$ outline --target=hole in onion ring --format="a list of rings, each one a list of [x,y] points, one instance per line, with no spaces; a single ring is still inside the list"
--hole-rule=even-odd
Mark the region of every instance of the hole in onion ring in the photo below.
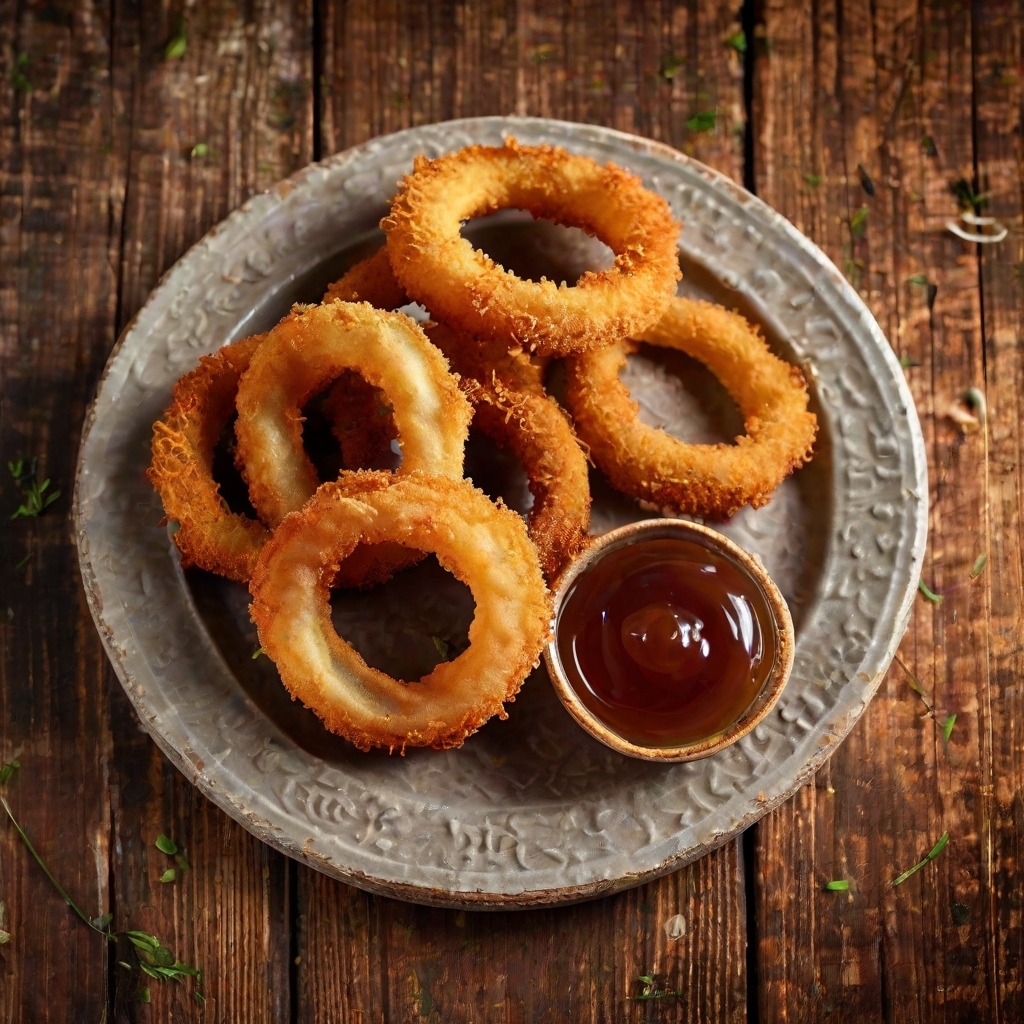
[[[576,284],[585,272],[610,269],[614,261],[614,253],[607,245],[577,228],[564,226],[545,219],[536,219],[526,210],[506,209],[463,223],[462,236],[501,266],[524,280],[538,282],[543,277],[556,283]]]
[[[235,464],[235,425],[236,415],[232,415],[223,429],[214,450],[211,468],[212,476],[231,512],[241,514],[253,519],[259,518],[249,499],[248,489]]]
[[[630,355],[620,378],[634,396],[639,396],[639,419],[647,425],[658,428],[685,442],[702,444],[735,443],[735,438],[746,433],[742,415],[734,400],[715,375],[704,364],[680,351],[642,344],[637,352]]]
[[[534,504],[534,497],[529,488],[529,479],[525,468],[510,447],[502,447],[476,427],[471,425],[465,451],[465,475],[492,500],[500,499],[510,508],[525,517]]]
[[[395,678],[412,684],[431,672],[439,662],[452,660],[469,646],[468,632],[475,612],[475,603],[469,588],[440,566],[435,555],[431,554],[418,564],[397,574],[390,581],[365,591],[331,590],[332,623],[339,635],[352,645],[369,665]]]

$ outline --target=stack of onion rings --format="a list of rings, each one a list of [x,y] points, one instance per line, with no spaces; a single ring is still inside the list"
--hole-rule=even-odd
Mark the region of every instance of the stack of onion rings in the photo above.
[[[815,416],[808,411],[808,390],[800,370],[773,355],[759,333],[740,316],[708,302],[676,298],[656,327],[640,336],[648,344],[678,349],[704,363],[719,379],[736,402],[744,418],[746,433],[733,444],[690,445],[638,420],[638,406],[618,376],[633,345],[618,343],[567,360],[567,400],[578,430],[596,462],[617,489],[665,509],[716,518],[729,518],[745,505],[762,507],[782,480],[809,459],[818,426]]]
[[[547,394],[543,385],[543,364],[521,352],[512,353],[502,344],[477,341],[433,322],[425,327],[428,338],[446,355],[453,370],[460,375],[465,393],[474,406],[473,424],[500,446],[508,445],[524,467],[534,501],[528,517],[530,537],[536,545],[545,576],[551,583],[586,544],[591,502],[587,463],[566,413]],[[390,271],[385,248],[357,264],[330,286],[325,296],[346,295],[384,309],[405,305],[409,299]]]
[[[457,747],[492,716],[507,717],[502,704],[513,700],[527,674],[536,665],[551,628],[551,606],[534,549],[520,518],[464,481],[418,474],[396,478],[387,473],[359,472],[323,486],[303,509],[286,517],[264,548],[251,580],[252,612],[263,649],[274,661],[289,692],[320,716],[326,727],[365,750],[375,746],[402,751],[408,746]],[[440,563],[471,589],[477,605],[467,649],[451,662],[443,662],[417,682],[403,683],[371,667],[333,630],[328,593],[335,570],[358,545],[397,542],[436,553]]]

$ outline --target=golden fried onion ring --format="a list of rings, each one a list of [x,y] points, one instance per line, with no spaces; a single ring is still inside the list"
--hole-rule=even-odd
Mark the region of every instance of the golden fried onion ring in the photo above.
[[[679,229],[664,199],[645,189],[637,177],[612,163],[602,167],[590,158],[548,146],[521,146],[511,137],[500,147],[473,146],[432,160],[417,156],[412,174],[405,177],[388,215],[381,221],[392,269],[409,296],[426,306],[436,319],[462,332],[548,355],[561,356],[632,336],[653,325],[667,306],[680,276],[676,243]],[[537,217],[580,228],[607,244],[616,254],[609,270],[587,273],[573,285],[523,280],[498,265],[459,234],[462,222],[504,208],[522,208]]]
[[[477,341],[437,324],[426,324],[427,337],[440,348],[462,380],[463,391],[474,405],[473,424],[500,446],[509,446],[525,469],[534,503],[528,515],[529,534],[536,546],[546,579],[551,583],[587,542],[591,501],[587,462],[567,415],[543,388],[543,365],[521,352],[510,353],[504,345]],[[407,304],[408,297],[393,276],[385,247],[352,267],[344,276],[330,286],[325,297],[335,295],[368,302],[385,310]]]
[[[663,508],[714,518],[729,518],[747,503],[757,508],[766,504],[781,481],[810,458],[818,420],[808,409],[808,387],[799,369],[773,355],[758,331],[737,314],[707,302],[676,297],[656,326],[639,336],[642,342],[683,351],[708,366],[735,400],[744,419],[746,434],[736,438],[736,444],[687,444],[638,420],[638,406],[618,377],[632,346],[622,342],[567,360],[567,400],[581,438],[588,444],[595,462],[618,490]]]
[[[302,445],[302,407],[308,399],[345,370],[357,369],[372,386],[380,388],[390,401],[404,457],[399,474],[421,471],[456,478],[463,476],[463,449],[472,412],[442,354],[428,342],[421,329],[405,315],[379,311],[366,304],[338,302],[310,307],[297,307],[265,336],[238,388],[237,452],[253,505],[265,523],[275,528],[289,512],[297,511],[313,494],[321,482]]]
[[[252,614],[263,649],[276,664],[287,690],[320,717],[328,730],[343,735],[363,751],[375,746],[402,751],[408,746],[456,747],[494,715],[507,718],[502,703],[513,699],[550,636],[552,610],[535,552],[520,518],[464,481],[416,473],[402,477],[380,472],[357,472],[323,486],[300,512],[287,516],[265,546],[251,580]],[[467,650],[416,682],[404,683],[372,668],[333,629],[329,603],[329,584],[335,569],[357,545],[396,541],[435,553],[442,566],[471,588],[476,604]]]
[[[212,474],[213,453],[221,433],[234,411],[238,382],[265,336],[257,335],[233,343],[200,360],[199,366],[176,382],[171,406],[153,427],[152,462],[146,474],[161,496],[166,516],[179,524],[174,540],[181,553],[182,566],[195,565],[242,583],[247,581],[268,533],[263,523],[230,511]]]

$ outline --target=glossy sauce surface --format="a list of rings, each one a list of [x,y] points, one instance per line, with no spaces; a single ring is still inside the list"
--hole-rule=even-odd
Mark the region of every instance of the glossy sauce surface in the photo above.
[[[637,745],[656,747],[673,747],[712,737],[730,727],[756,699],[775,661],[775,632],[770,607],[758,583],[736,562],[697,542],[678,538],[649,539],[609,551],[574,581],[557,617],[556,642],[564,671],[583,704],[611,730]]]

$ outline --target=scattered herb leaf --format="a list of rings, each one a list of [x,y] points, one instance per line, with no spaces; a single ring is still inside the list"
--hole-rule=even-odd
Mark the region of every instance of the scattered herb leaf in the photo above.
[[[39,515],[62,495],[59,490],[46,494],[51,481],[48,477],[40,483],[37,479],[37,461],[35,457],[27,460],[21,457],[14,461],[8,461],[8,469],[20,490],[22,503],[10,518],[15,519],[19,517],[34,517]]]
[[[17,56],[9,73],[9,79],[15,91],[26,93],[32,91],[32,84],[25,73],[27,68],[31,65],[31,59],[28,54],[22,53]]]
[[[448,655],[449,647],[448,643],[443,639],[437,636],[432,636],[431,638],[437,651],[442,658],[447,659]]]
[[[665,59],[662,63],[659,75],[665,81],[671,81],[685,66],[685,61],[681,58],[672,56]]]
[[[959,202],[961,209],[972,209],[974,213],[979,214],[982,207],[988,203],[988,194],[975,194],[972,186],[963,177],[954,182],[951,182],[949,187],[952,194]]]
[[[151,996],[149,988],[144,988],[139,991],[138,998],[140,1003],[145,1003],[147,1004],[151,1002]]]
[[[921,137],[921,145],[927,157],[934,157],[938,156],[937,148],[933,139],[930,135],[926,134]]]
[[[821,175],[812,173],[804,173],[804,179],[810,188],[817,188],[823,180]]]
[[[176,877],[176,872],[174,868],[168,868],[160,877],[160,883],[170,883],[175,881]]]
[[[947,844],[949,839],[949,833],[945,831],[938,841],[929,853],[918,863],[899,876],[891,883],[892,887],[900,885],[933,860],[943,851]]]
[[[951,714],[944,721],[942,730],[944,741],[948,743],[957,719],[957,714]]]
[[[0,929],[0,945],[6,944],[11,941],[11,937],[10,933],[5,930]]]
[[[66,903],[85,924],[108,940],[117,941],[118,935],[123,934],[136,949],[140,970],[152,978],[160,980],[180,980],[185,977],[194,977],[196,986],[194,993],[198,1002],[205,1002],[205,997],[199,987],[202,983],[202,975],[199,970],[177,960],[171,951],[162,945],[156,937],[140,931],[112,932],[108,928],[114,916],[110,912],[92,919],[75,903],[53,875],[16,819],[4,795],[0,792],[0,803],[26,848]],[[0,785],[5,785],[20,766],[16,760],[0,766]],[[177,848],[166,836],[160,835],[157,845],[165,852],[175,852]],[[0,931],[0,936],[7,935],[6,939],[0,937],[0,943],[10,940],[9,933]],[[117,963],[130,971],[132,966],[123,960]],[[2,903],[0,903],[0,927],[2,924]],[[172,849],[167,851],[161,841]]]
[[[744,31],[741,29],[727,39],[728,45],[741,54],[745,53],[747,49],[747,41]]]
[[[118,965],[130,971],[132,969],[130,964],[122,960],[118,961]]]
[[[970,577],[972,580],[978,578],[983,571],[987,563],[987,555],[982,553],[976,560],[971,570]]]
[[[173,841],[164,834],[160,834],[155,841],[156,848],[167,855],[172,856],[178,852],[178,847]]]
[[[28,550],[25,555],[15,566],[15,570],[20,570],[26,567],[31,557],[31,552],[32,551]]]
[[[936,604],[941,604],[943,600],[942,596],[934,592],[927,586],[923,580],[919,580],[919,590],[928,600]]]
[[[169,41],[165,49],[164,55],[167,60],[179,59],[185,54],[187,45],[184,22],[179,19],[175,36]]]
[[[908,355],[901,356],[900,363],[901,367],[906,368],[919,367],[917,366],[923,365]]]
[[[922,273],[917,273],[908,278],[908,283],[914,286],[923,287],[928,284],[927,276]]]
[[[718,109],[698,112],[688,119],[687,126],[691,131],[708,131],[714,129],[717,123]]]
[[[953,903],[951,907],[952,918],[955,925],[960,926],[967,924],[970,918],[969,908],[965,905],[960,903]]]
[[[876,189],[873,181],[868,173],[862,164],[858,164],[857,169],[861,185],[864,190],[869,197],[874,197],[876,193]]]
[[[254,650],[252,657],[251,655],[253,661],[266,653],[261,645]]]
[[[175,859],[179,870],[184,871],[190,870],[190,864],[183,852],[179,853]]]
[[[869,210],[867,206],[861,206],[858,210],[854,212],[850,220],[850,226],[853,237],[858,239],[863,237],[865,230],[867,221],[869,214]]]
[[[652,975],[643,975],[636,979],[637,983],[641,985],[641,991],[639,994],[629,997],[636,1001],[643,1001],[670,998],[680,998],[683,994],[682,990],[671,990],[657,991],[655,980]]]
[[[925,691],[917,679],[903,660],[898,653],[894,655],[894,659],[900,666],[907,678],[908,684],[912,691],[918,695],[930,713],[932,710],[932,706]]]
[[[849,881],[844,879],[845,880],[834,880],[827,883],[825,887],[828,891],[849,891]]]
[[[199,142],[192,147],[191,154],[191,158],[205,158],[209,153],[209,145],[203,142]]]

